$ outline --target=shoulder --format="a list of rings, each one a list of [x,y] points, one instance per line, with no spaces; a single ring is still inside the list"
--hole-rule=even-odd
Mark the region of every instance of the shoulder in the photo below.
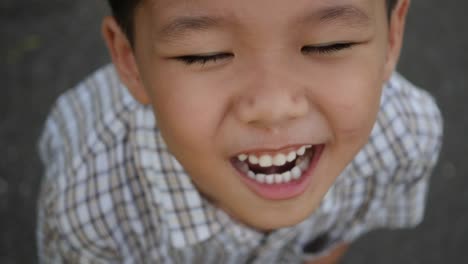
[[[374,226],[387,227],[403,227],[414,226],[422,220],[425,206],[425,198],[430,177],[438,159],[442,144],[443,124],[441,113],[433,97],[427,92],[411,83],[399,74],[395,73],[383,89],[380,108],[376,121],[368,142],[355,158],[347,170],[346,176],[351,178],[350,182],[357,183],[358,190],[365,188],[369,195],[363,201],[365,205],[363,211],[362,219],[356,222],[358,228],[369,229]]]
[[[367,144],[358,153],[348,168],[355,178],[371,176],[376,178],[384,185],[391,183],[392,185],[420,180],[421,175],[429,175],[420,171],[431,171],[435,165],[441,149],[443,132],[443,120],[439,109],[433,97],[427,92],[415,86],[399,74],[395,73],[383,89],[378,115]]]
[[[57,166],[66,168],[75,166],[76,163],[80,163],[81,159],[90,153],[98,153],[110,148],[114,148],[122,142],[129,132],[129,127],[133,126],[136,121],[136,112],[142,108],[131,96],[120,82],[113,66],[109,64],[93,73],[75,87],[67,91],[58,98],[48,116],[38,143],[40,157],[46,168]]]
[[[147,124],[141,118],[149,119],[150,112],[136,102],[121,84],[112,66],[107,66],[94,73],[74,88],[59,97],[47,120],[39,144],[40,155],[44,165],[45,175],[42,185],[39,206],[40,223],[51,227],[43,229],[42,237],[57,236],[65,240],[61,245],[68,251],[86,251],[89,256],[101,257],[105,259],[115,259],[117,252],[124,252],[129,249],[126,237],[132,234],[132,239],[144,233],[142,221],[147,221],[150,216],[147,201],[144,178],[139,176],[135,158],[134,140],[139,134],[138,127],[149,126],[145,131],[152,131],[149,127],[154,128],[154,122]]]
[[[382,93],[380,107],[377,118],[367,143],[356,156],[341,178],[348,182],[364,182],[367,187],[375,192],[372,197],[382,206],[382,199],[388,204],[398,203],[411,204],[412,200],[419,203],[424,200],[426,187],[433,169],[436,164],[442,146],[443,123],[440,111],[433,97],[427,92],[411,83],[396,72],[384,87]]]
[[[75,87],[61,95],[53,106],[51,111],[46,121],[42,135],[40,139],[40,147],[44,147],[55,138],[66,142],[68,151],[73,152],[78,151],[80,144],[89,134],[103,126],[106,126],[111,129],[117,130],[117,126],[113,124],[109,125],[125,113],[130,111],[136,105],[126,90],[121,84],[115,71],[112,65],[108,65],[98,70],[89,76]]]
[[[331,219],[337,219],[334,233],[344,241],[351,242],[366,232],[379,228],[400,228],[416,226],[423,219],[427,189],[431,173],[437,161],[441,146],[443,129],[442,117],[434,98],[427,92],[417,87],[398,74],[394,74],[384,87],[377,119],[367,142],[340,176],[324,198],[320,209]]]
[[[377,121],[371,134],[368,146],[369,150],[381,158],[381,166],[386,167],[403,166],[410,163],[414,163],[425,164],[429,166],[433,166],[438,156],[441,147],[443,131],[443,120],[439,109],[433,97],[427,92],[411,83],[396,72],[384,87],[381,100],[380,110],[378,114]]]

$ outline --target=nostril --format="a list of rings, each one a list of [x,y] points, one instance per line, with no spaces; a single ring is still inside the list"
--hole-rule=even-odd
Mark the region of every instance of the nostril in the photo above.
[[[251,125],[269,127],[273,125],[275,126],[286,121],[296,119],[306,114],[308,110],[308,103],[303,93],[296,92],[285,89],[271,89],[263,92],[248,91],[237,99],[236,106],[236,111],[239,118],[242,122]]]
[[[255,99],[253,98],[248,98],[247,100],[246,98],[246,103],[245,107],[251,108],[255,106]]]

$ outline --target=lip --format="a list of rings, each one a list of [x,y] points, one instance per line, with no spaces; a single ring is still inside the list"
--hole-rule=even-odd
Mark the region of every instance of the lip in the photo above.
[[[316,149],[314,155],[311,160],[307,169],[303,174],[299,180],[287,183],[267,185],[268,184],[263,184],[251,179],[244,173],[235,168],[234,169],[238,172],[241,179],[247,186],[249,189],[259,196],[265,199],[270,200],[285,200],[292,199],[296,197],[301,195],[308,187],[311,183],[315,169],[322,155],[325,148],[324,144],[320,145],[313,145]]]

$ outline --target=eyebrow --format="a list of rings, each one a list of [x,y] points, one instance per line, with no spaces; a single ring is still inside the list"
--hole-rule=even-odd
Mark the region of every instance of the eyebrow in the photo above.
[[[303,16],[300,17],[298,21],[303,24],[315,23],[326,24],[341,24],[355,27],[360,26],[362,27],[368,25],[371,20],[369,16],[366,12],[352,5],[340,5],[321,8],[307,13]],[[159,30],[156,35],[160,38],[167,40],[176,39],[182,37],[189,32],[195,31],[205,31],[214,28],[216,28],[228,23],[229,21],[226,17],[218,16],[181,16],[173,19]]]
[[[174,19],[157,32],[158,36],[164,39],[175,39],[182,36],[188,32],[193,31],[205,31],[212,28],[218,27],[226,21],[223,17],[203,16],[182,16]]]
[[[305,16],[303,20],[305,22],[318,19],[321,24],[325,24],[336,23],[343,24],[351,26],[365,26],[370,23],[371,19],[367,13],[361,9],[353,5],[341,5],[339,6],[335,6],[327,7],[320,9]]]

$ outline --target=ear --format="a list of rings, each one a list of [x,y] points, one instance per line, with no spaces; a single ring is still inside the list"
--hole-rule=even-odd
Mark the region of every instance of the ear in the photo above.
[[[397,65],[400,56],[403,40],[407,15],[410,3],[410,0],[399,0],[393,11],[391,13],[389,28],[388,41],[388,46],[384,77],[386,82],[390,78]]]
[[[127,37],[123,32],[114,17],[109,16],[104,18],[101,29],[103,37],[106,43],[112,60],[115,66],[121,80],[126,86],[134,98],[142,104],[149,104],[150,100],[147,92],[143,84],[135,57],[133,49]]]

